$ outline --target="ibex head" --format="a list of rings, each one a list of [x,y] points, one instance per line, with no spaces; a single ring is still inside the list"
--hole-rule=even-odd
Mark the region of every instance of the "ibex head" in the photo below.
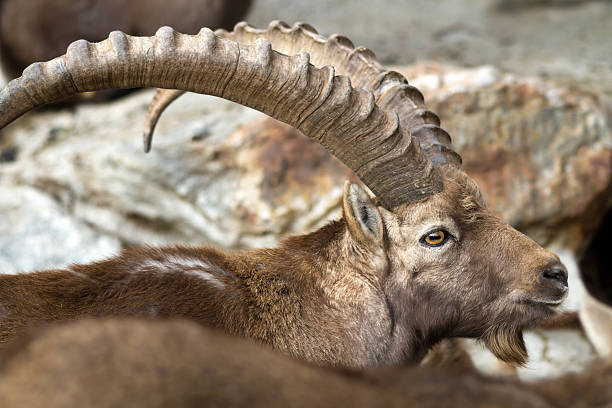
[[[164,26],[151,38],[130,37],[115,31],[103,43],[74,42],[65,55],[45,63],[31,65],[0,94],[0,127],[34,107],[77,93],[115,87],[126,88],[148,86],[185,90],[219,96],[259,110],[292,125],[320,143],[355,172],[374,194],[374,198],[359,184],[346,184],[343,204],[347,233],[342,244],[350,266],[382,293],[393,316],[392,333],[424,344],[446,336],[480,337],[499,358],[523,364],[526,357],[521,330],[552,314],[567,292],[567,272],[557,257],[500,220],[488,208],[477,186],[461,169],[461,158],[452,149],[450,136],[439,127],[439,118],[424,106],[423,96],[400,75],[384,69],[369,50],[355,47],[344,37],[321,38],[311,27],[298,24],[292,28],[275,21],[267,31],[260,31],[240,23],[232,33],[203,30],[196,36],[181,35]],[[151,133],[145,134],[145,148],[149,148]]]
[[[401,205],[391,210],[378,206],[355,184],[345,188],[344,203],[345,217],[354,240],[371,252],[367,257],[373,258],[378,254],[386,270],[381,268],[385,290],[393,298],[404,298],[396,315],[420,327],[426,327],[434,333],[421,333],[424,339],[436,337],[435,330],[439,330],[439,336],[480,337],[497,357],[509,362],[523,363],[527,356],[522,337],[522,329],[557,313],[555,309],[565,297],[567,290],[567,272],[557,256],[542,248],[529,238],[503,222],[488,209],[476,184],[457,168],[440,169],[444,186],[442,191],[425,199]]]

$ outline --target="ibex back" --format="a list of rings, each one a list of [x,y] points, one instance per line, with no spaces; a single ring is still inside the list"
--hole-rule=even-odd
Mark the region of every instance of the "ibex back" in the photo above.
[[[449,135],[440,128],[438,116],[425,109],[422,95],[399,74],[384,70],[370,51],[355,47],[344,37],[321,38],[311,27],[298,24],[292,28],[275,21],[266,32],[240,24],[231,33],[203,30],[196,36],[181,35],[164,26],[155,37],[131,37],[115,31],[103,43],[74,42],[65,55],[45,63],[32,65],[0,93],[0,126],[37,106],[75,93],[113,87],[156,86],[216,95],[260,110],[292,125],[320,143],[352,169],[373,194],[359,184],[345,184],[342,219],[309,234],[286,239],[276,248],[233,254],[209,248],[132,248],[109,260],[57,270],[0,277],[0,340],[5,341],[23,326],[87,316],[180,316],[266,343],[293,356],[324,364],[359,367],[419,360],[430,346],[445,337],[472,337],[481,339],[500,359],[521,364],[527,359],[521,330],[554,315],[567,290],[567,272],[557,257],[497,218],[488,208],[476,184],[461,170],[461,159],[452,149]],[[145,133],[145,148],[150,147],[150,133]]]

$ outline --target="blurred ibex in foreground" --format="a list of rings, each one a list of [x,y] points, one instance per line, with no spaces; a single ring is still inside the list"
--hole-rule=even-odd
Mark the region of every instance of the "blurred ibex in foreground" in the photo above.
[[[523,364],[527,357],[521,330],[553,316],[567,292],[567,272],[557,257],[496,217],[488,208],[476,184],[462,171],[460,158],[452,149],[450,136],[439,127],[439,117],[425,108],[422,94],[397,73],[384,70],[371,51],[355,47],[341,35],[324,38],[307,25],[288,26],[277,21],[265,32],[240,24],[231,34],[203,29],[195,36],[180,34],[165,26],[153,37],[132,37],[115,31],[103,43],[74,42],[65,54],[46,63],[33,64],[0,92],[0,127],[36,107],[76,93],[115,87],[125,88],[155,86],[214,95],[252,107],[293,126],[323,145],[358,175],[375,197],[358,184],[345,184],[342,218],[314,232],[285,239],[277,248],[230,253],[210,248],[132,248],[111,259],[95,263],[13,276],[0,276],[0,341],[6,341],[24,326],[90,316],[138,316],[183,317],[242,336],[253,338],[291,355],[313,362],[348,367],[363,367],[419,360],[433,344],[446,337],[480,338],[501,360]]]
[[[45,61],[63,53],[71,42],[82,38],[92,41],[102,41],[112,30],[121,30],[133,35],[153,35],[159,26],[170,25],[182,32],[195,33],[203,26],[229,29],[237,22],[243,19],[252,1],[248,0],[102,0],[0,0],[0,48],[2,68],[10,79],[17,77],[30,64],[39,61]],[[96,99],[101,100],[117,92],[96,94]],[[93,94],[88,94],[84,100],[93,100]]]
[[[509,380],[486,378],[471,370],[436,369],[410,366],[357,372],[323,368],[294,360],[249,341],[204,328],[188,321],[102,320],[73,322],[28,334],[0,354],[0,404],[3,408],[160,407],[186,408],[191,407],[334,407],[394,407],[445,408],[484,407],[533,408],[556,407],[586,408],[612,406],[612,361],[601,362],[579,374],[527,384]]]

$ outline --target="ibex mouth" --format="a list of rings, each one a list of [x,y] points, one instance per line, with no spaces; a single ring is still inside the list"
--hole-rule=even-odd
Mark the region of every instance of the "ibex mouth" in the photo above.
[[[559,282],[553,281],[555,282],[546,282],[537,286],[537,288],[523,291],[515,298],[518,303],[523,303],[529,306],[538,306],[540,307],[545,306],[551,309],[553,309],[562,304],[568,295],[568,287],[566,283]]]
[[[563,310],[564,310],[562,306],[564,299],[560,299],[562,300],[554,301],[543,301],[537,302],[534,304],[549,311],[557,315],[563,312]]]
[[[565,299],[565,296],[559,298],[537,297],[526,297],[518,301],[525,314],[526,319],[526,327],[533,327],[551,319],[555,319],[562,314],[564,310],[563,303]]]
[[[521,303],[536,306],[545,306],[550,308],[555,309],[563,303],[567,295],[567,291],[564,291],[560,296],[556,296],[553,298],[524,295],[517,299],[518,303]]]
[[[548,301],[541,301],[538,303],[540,303],[551,306],[557,306],[563,303],[564,299],[563,297],[562,299],[554,301],[546,300]]]

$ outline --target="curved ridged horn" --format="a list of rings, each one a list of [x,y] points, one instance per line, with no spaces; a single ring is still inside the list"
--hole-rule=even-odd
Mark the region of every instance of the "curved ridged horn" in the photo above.
[[[272,50],[270,42],[263,38],[250,45],[240,44],[230,40],[216,37],[210,29],[203,29],[195,36],[177,33],[169,27],[161,27],[154,37],[132,37],[118,31],[112,32],[107,40],[97,43],[80,40],[70,45],[66,54],[45,63],[35,63],[28,67],[20,78],[13,80],[0,93],[0,128],[35,107],[78,93],[111,88],[155,87],[178,89],[221,97],[261,111],[298,129],[321,144],[356,173],[378,197],[384,206],[390,209],[403,203],[419,199],[441,191],[442,183],[440,176],[420,147],[400,125],[396,113],[382,110],[375,104],[373,93],[360,89],[353,89],[347,77],[334,75],[334,67],[315,68],[310,64],[308,53],[302,53],[290,57]]]
[[[221,29],[214,32],[219,36],[246,44],[255,42],[260,38],[268,39],[275,50],[288,55],[295,55],[302,51],[310,53],[312,64],[317,67],[332,65],[338,75],[345,75],[349,77],[353,86],[372,91],[375,97],[376,103],[381,109],[394,111],[398,113],[401,125],[420,141],[421,146],[435,164],[450,164],[461,167],[461,157],[453,150],[450,135],[439,127],[440,121],[437,115],[425,107],[423,95],[418,89],[408,84],[407,80],[399,73],[387,70],[376,58],[375,54],[367,48],[355,47],[348,38],[338,35],[333,35],[328,38],[317,34],[316,30],[307,24],[297,23],[292,27],[281,21],[272,21],[267,30],[257,29],[244,22],[238,23],[231,33]],[[149,145],[156,124],[163,111],[170,103],[183,94],[182,90],[159,89],[149,108],[145,122],[144,137],[145,145]]]
[[[147,110],[143,132],[143,145],[145,153],[149,152],[151,148],[153,134],[158,121],[165,109],[175,100],[186,92],[182,90],[172,89],[158,89],[155,94]]]

